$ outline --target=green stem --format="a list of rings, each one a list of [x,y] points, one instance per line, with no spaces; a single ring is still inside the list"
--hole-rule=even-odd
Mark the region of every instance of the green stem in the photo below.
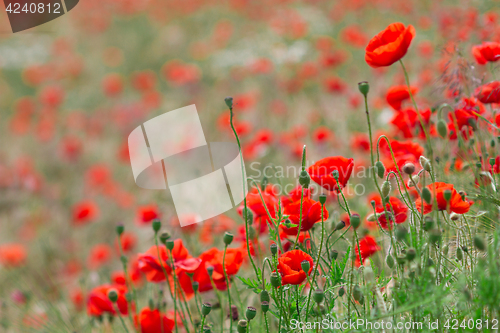
[[[223,261],[223,270],[226,283],[227,287],[228,299],[229,305],[230,319],[230,333],[232,333],[232,321],[233,323],[232,317],[231,310],[232,312],[231,305],[231,297],[229,285],[229,281],[225,268],[225,259],[227,247],[227,243],[224,248]]]

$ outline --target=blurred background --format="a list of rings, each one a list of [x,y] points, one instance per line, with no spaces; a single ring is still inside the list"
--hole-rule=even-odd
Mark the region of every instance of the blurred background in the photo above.
[[[185,1],[157,0],[83,0],[68,14],[36,28],[12,34],[5,11],[0,14],[0,262],[0,293],[3,323],[9,322],[14,332],[23,332],[29,327],[36,328],[40,321],[57,320],[46,304],[58,307],[66,322],[85,322],[85,316],[81,316],[86,290],[109,279],[110,274],[121,267],[116,246],[115,226],[122,222],[130,233],[130,252],[143,252],[152,245],[152,234],[148,222],[159,216],[173,235],[182,236],[191,246],[190,251],[199,253],[211,247],[213,239],[197,242],[203,224],[181,231],[168,191],[144,190],[135,185],[129,162],[127,138],[133,128],[157,115],[191,104],[196,104],[207,141],[235,140],[229,125],[229,112],[223,100],[227,96],[234,97],[235,125],[243,144],[243,152],[250,177],[249,163],[262,170],[268,163],[282,166],[299,165],[303,144],[308,145],[308,163],[333,154],[352,157],[361,165],[369,159],[363,101],[356,84],[365,80],[371,83],[370,99],[375,131],[394,131],[387,125],[392,113],[384,98],[388,88],[405,82],[399,66],[374,70],[364,62],[364,49],[371,38],[393,21],[414,25],[417,33],[405,61],[412,84],[418,87],[418,102],[429,107],[452,100],[457,90],[464,91],[481,82],[484,70],[463,64],[473,61],[469,46],[486,40],[500,41],[498,1],[373,0],[305,1],[271,0]],[[474,81],[465,83],[460,79],[464,71],[473,72]],[[241,224],[234,209],[226,214]],[[296,184],[295,174],[281,181]],[[352,183],[360,182],[353,174]]]

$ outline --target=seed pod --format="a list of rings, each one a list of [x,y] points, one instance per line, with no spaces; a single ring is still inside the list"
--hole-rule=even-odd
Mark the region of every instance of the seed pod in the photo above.
[[[267,301],[265,301],[261,303],[261,309],[263,313],[267,313],[267,312],[269,309],[269,302]]]
[[[260,298],[261,302],[265,302],[264,301],[268,302],[270,301],[270,297],[268,292],[265,290],[263,290],[260,294]]]
[[[489,162],[490,166],[494,167],[492,166],[494,166],[496,162],[495,157],[494,159],[493,157],[489,159]]]
[[[124,232],[124,225],[122,224],[118,224],[116,227],[116,231],[119,236],[123,234],[122,233]]]
[[[199,282],[197,281],[193,281],[192,284],[192,288],[195,293],[198,291],[199,287]]]
[[[363,294],[361,288],[360,289],[359,285],[355,285],[353,289],[353,297],[356,301],[360,302],[361,298],[362,300]]]
[[[309,275],[310,266],[311,266],[309,261],[307,260],[304,260],[301,262],[301,266],[302,270],[307,274],[305,275]]]
[[[165,245],[168,239],[170,239],[171,235],[167,232],[163,232],[160,236],[160,239],[161,243]]]
[[[309,175],[307,171],[306,170],[302,170],[299,176],[299,184],[304,188],[308,188],[311,180]]]
[[[461,249],[464,251],[462,252],[468,253],[468,249],[467,246],[463,245],[462,247],[461,245]]]
[[[406,262],[406,255],[398,255],[396,258],[396,262],[400,265],[404,265]]]
[[[155,219],[152,223],[152,227],[155,233],[159,231],[161,227],[161,221],[157,219]]]
[[[456,256],[459,261],[462,261],[463,259],[463,252],[461,248],[459,247],[457,247],[456,252]]]
[[[209,266],[207,267],[206,268],[206,269],[210,277],[212,277],[213,271],[214,271],[214,267],[213,266]]]
[[[202,308],[201,311],[203,316],[206,316],[211,312],[212,306],[210,303],[207,302],[202,304]]]
[[[232,233],[226,232],[225,233],[223,239],[224,244],[226,245],[230,245],[232,243],[234,236]]]
[[[389,253],[386,258],[386,260],[385,260],[388,267],[392,269],[393,268],[395,263],[394,260],[394,259],[390,253]]]
[[[247,307],[245,315],[248,321],[250,321],[255,318],[257,309],[254,307],[248,306],[250,307]]]
[[[367,81],[363,81],[358,83],[358,88],[361,93],[366,97],[369,91],[369,89],[370,87],[368,82]]]
[[[427,204],[430,204],[432,200],[432,195],[430,190],[428,190],[430,189],[426,187],[422,189],[422,197]]]
[[[486,249],[485,243],[483,239],[483,238],[479,237],[481,236],[475,235],[474,240],[473,238],[474,246],[480,251],[485,251]]]
[[[107,295],[109,300],[114,303],[116,302],[118,298],[118,294],[116,290],[115,289],[111,289],[111,291],[110,289]]]
[[[335,232],[336,231],[343,229],[345,227],[345,223],[344,221],[340,221],[336,224],[335,228]]]
[[[326,202],[327,196],[325,194],[321,194],[319,197],[319,202],[322,204],[320,205],[324,205]]]
[[[175,243],[174,245],[174,241],[170,240],[168,240],[165,245],[167,249],[171,251],[174,247]]]
[[[382,185],[381,190],[383,198],[386,198],[389,194],[391,190],[391,183],[386,180]]]
[[[413,248],[409,248],[406,253],[406,259],[411,262],[412,261],[415,259],[416,255],[416,250]]]
[[[437,129],[438,133],[442,139],[446,138],[448,133],[448,129],[446,123],[443,119],[439,119],[437,123]]]
[[[452,221],[456,221],[460,219],[460,215],[453,212],[450,214],[450,218]]]
[[[345,289],[342,287],[340,288],[338,293],[339,297],[343,297],[343,296],[345,293]]]
[[[322,289],[316,289],[313,294],[313,300],[317,303],[321,303],[323,301],[324,297],[324,293]]]
[[[247,325],[248,325],[247,321],[242,319],[238,322],[237,331],[239,333],[246,333],[247,331]]]
[[[270,246],[270,250],[273,256],[276,255],[278,248],[277,244],[276,243],[272,243]]]
[[[274,273],[271,273],[271,278],[270,276],[271,283],[274,288],[279,288],[277,287],[281,286],[281,278],[276,272],[272,272]]]
[[[361,222],[360,217],[360,215],[355,213],[350,216],[350,223],[353,228],[356,229],[360,226]]]
[[[233,98],[231,97],[226,97],[225,100],[225,102],[228,107],[228,108],[232,109],[233,105]]]
[[[377,161],[375,164],[376,171],[379,178],[383,179],[385,174],[385,168],[384,164],[380,161]]]

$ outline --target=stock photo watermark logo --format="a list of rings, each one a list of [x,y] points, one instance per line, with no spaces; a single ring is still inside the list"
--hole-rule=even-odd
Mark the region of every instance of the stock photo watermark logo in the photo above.
[[[207,143],[195,105],[190,105],[160,115],[145,122],[133,130],[128,137],[128,143],[131,165],[135,181],[138,186],[145,189],[164,190],[169,188],[178,217],[181,226],[198,223],[221,214],[239,205],[247,194],[247,187],[243,188],[243,182],[246,178],[243,161],[237,144],[232,142],[213,142]]]
[[[31,28],[35,27],[53,20],[65,14],[75,7],[78,4],[79,0],[4,0],[5,7],[13,33],[19,32]]]

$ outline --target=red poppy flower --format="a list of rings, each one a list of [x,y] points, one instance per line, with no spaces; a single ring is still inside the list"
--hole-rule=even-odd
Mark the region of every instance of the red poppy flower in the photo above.
[[[212,275],[213,280],[219,283],[223,283],[225,280],[223,268],[223,259],[224,251],[213,248],[198,256],[203,261],[208,265],[214,268]],[[239,270],[243,261],[243,252],[239,249],[228,248],[226,251],[225,264],[224,262],[226,274],[229,276],[235,275]]]
[[[325,126],[320,126],[315,130],[313,131],[312,136],[313,140],[318,144],[326,142],[331,139],[333,135],[330,129]]]
[[[301,185],[297,185],[292,191],[290,191],[288,196],[286,197],[281,197],[282,207],[286,207],[286,206],[295,202],[298,200],[300,201],[302,195],[302,191],[303,187]],[[310,197],[312,193],[311,188],[308,188],[303,190],[303,198],[310,198]]]
[[[306,273],[302,269],[301,265],[302,261],[307,260],[310,264],[310,268],[308,274],[309,275],[313,268],[314,263],[312,257],[306,253],[300,250],[292,250],[281,255],[278,259],[278,264],[277,268],[282,278],[282,285],[292,284],[293,285],[298,285],[302,283],[306,278]]]
[[[416,111],[412,109],[405,109],[407,110],[402,110],[395,115],[391,121],[392,124],[396,126],[404,138],[412,138],[416,136],[416,128],[418,128],[421,136],[425,137],[425,133],[422,128],[418,115]],[[425,109],[427,110],[419,111],[423,119],[424,124],[428,124],[430,120],[431,113],[430,109]]]
[[[137,239],[136,235],[130,232],[125,231],[120,237],[120,241],[119,243],[118,238],[115,243],[115,247],[117,248],[117,252],[120,253],[120,249],[119,245],[121,242],[122,249],[124,252],[128,252],[132,251],[135,247],[137,243]]]
[[[160,214],[159,214],[157,206],[153,204],[154,205],[147,205],[139,207],[137,212],[138,218],[138,223],[142,225],[151,223],[153,220],[159,218]]]
[[[427,186],[433,197],[435,191],[436,195],[437,207],[439,211],[447,210],[459,214],[464,214],[468,212],[472,203],[466,200],[462,199],[462,197],[456,190],[452,184],[448,184],[443,182],[437,182]],[[423,213],[426,214],[432,211],[433,206],[434,202],[434,197],[430,204],[424,201],[420,198],[418,198],[415,203],[418,211],[421,212],[422,210],[422,203],[423,205]],[[449,190],[452,192],[450,201],[448,203],[444,197],[444,191]]]
[[[500,81],[494,81],[487,84],[483,85],[479,87],[475,90],[475,96],[483,103],[487,104],[496,103],[500,103]]]
[[[335,190],[338,191],[345,187],[351,175],[354,165],[352,158],[346,158],[339,156],[332,157],[329,157],[322,159],[309,167],[307,170],[312,180],[327,190],[331,191]],[[339,173],[339,183],[333,178],[332,173],[336,169]]]
[[[172,333],[175,326],[175,322],[164,314],[161,314],[159,310],[157,309],[152,310],[148,307],[142,309],[138,317],[135,318],[136,326],[141,328],[141,333],[157,333],[161,332],[166,333]]]
[[[302,204],[302,223],[300,223],[300,211],[301,203],[300,199],[293,203],[286,206],[284,210],[284,214],[289,216],[290,222],[298,226],[289,228],[283,227],[284,232],[289,235],[297,235],[299,223],[301,227],[300,231],[307,231],[311,229],[316,222],[321,222],[321,203],[313,200],[309,198],[304,198]],[[323,207],[323,216],[324,220],[328,219],[328,211]]]
[[[380,250],[380,248],[373,237],[369,235],[368,235],[359,241],[359,246],[361,250],[361,255],[363,262],[368,258]],[[358,246],[356,244],[355,251],[356,257],[355,261],[355,265],[359,267],[361,263],[360,263]]]
[[[99,268],[103,265],[107,263],[111,258],[112,252],[112,250],[110,246],[106,244],[98,244],[91,248],[91,250],[88,259],[88,267],[91,269],[95,270]]]
[[[99,286],[93,289],[89,294],[87,302],[87,311],[89,316],[100,316],[106,313],[116,315],[116,307],[119,311],[122,315],[128,315],[128,304],[126,298],[127,288],[123,285],[114,285],[104,284],[106,285]],[[115,290],[118,295],[116,305],[111,302],[108,297],[108,292],[111,290]]]
[[[411,42],[415,35],[415,30],[413,26],[409,24],[407,28],[401,23],[392,23],[384,30],[378,34],[371,40],[366,48],[365,61],[373,68],[389,66],[402,58],[406,54]]]
[[[400,110],[401,108],[402,102],[410,98],[410,91],[407,86],[408,85],[398,85],[390,88],[387,92],[386,99],[389,105],[395,109],[396,110]],[[411,86],[411,94],[414,95],[418,92],[418,88]]]
[[[27,252],[25,246],[21,244],[10,243],[8,244],[4,244],[0,245],[0,262],[3,266],[10,267],[17,267],[22,265],[25,263],[27,256]]]
[[[392,147],[395,159],[400,170],[407,163],[412,163],[418,166],[419,158],[424,153],[424,148],[417,143],[412,141],[405,141],[391,140],[390,142]],[[381,152],[385,155],[383,162],[385,166],[387,172],[393,171],[397,172],[396,166],[393,161],[389,147],[385,140],[381,140],[380,143]]]
[[[254,220],[262,217],[267,221],[268,217],[266,210],[266,206],[272,218],[274,218],[277,205],[278,205],[278,199],[275,194],[271,185],[269,185],[263,190],[261,191],[263,202],[257,188],[252,188],[247,195],[246,199],[247,203],[247,206],[253,213]],[[241,216],[245,206],[243,204],[238,207],[238,212]]]
[[[151,282],[161,282],[166,280],[164,270],[167,274],[171,274],[172,270],[168,252],[164,245],[160,245],[159,247],[153,246],[143,254],[140,254],[138,258],[139,269],[146,275],[146,279]],[[187,250],[184,246],[181,239],[174,240],[174,247],[172,250],[173,261],[175,266],[181,265],[184,260],[191,258]],[[162,259],[160,263],[159,257]]]
[[[489,62],[495,62],[500,60],[500,43],[496,42],[483,42],[482,44],[473,46],[472,49],[472,53],[478,64],[483,65]]]
[[[98,215],[99,211],[98,206],[94,202],[90,201],[82,201],[73,206],[73,223],[77,225],[82,225],[91,221],[95,220]]]
[[[390,217],[391,226],[394,222],[398,224],[402,223],[406,221],[408,216],[408,207],[399,199],[395,197],[390,197],[389,201],[386,205],[385,210],[381,198],[377,193],[369,197],[369,201],[374,200],[375,202],[375,211],[378,216],[378,220],[383,229],[388,229],[388,220],[385,213],[386,211]]]

